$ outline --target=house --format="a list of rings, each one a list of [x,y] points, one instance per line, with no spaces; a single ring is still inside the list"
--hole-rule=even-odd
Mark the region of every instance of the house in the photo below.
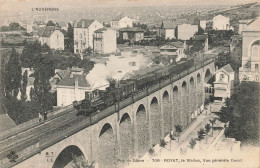
[[[175,39],[176,37],[175,32],[176,24],[172,21],[163,21],[159,30],[159,35],[164,39]]]
[[[53,26],[44,26],[46,27],[42,27],[38,28],[37,33],[38,31],[39,40],[42,45],[45,44],[46,44],[52,49],[60,50],[64,50],[64,36],[63,34],[57,27]]]
[[[230,98],[233,93],[233,86],[234,76],[234,72],[232,68],[228,63],[227,65],[226,65],[217,71],[216,72],[216,78],[214,84],[214,91],[215,89],[214,96],[215,100],[219,100],[224,102],[225,100],[225,98]]]
[[[133,20],[126,16],[122,17],[121,15],[119,16],[118,16],[112,20],[110,22],[112,30],[113,29],[118,29],[128,27],[133,27]]]
[[[193,37],[193,40],[196,41],[202,42],[204,45],[204,51],[208,51],[208,35],[206,34],[199,35],[195,34]]]
[[[182,40],[188,40],[194,36],[194,34],[198,32],[198,25],[184,24],[180,24],[182,25],[178,25],[177,28],[177,39]]]
[[[160,48],[160,53],[161,55],[165,55],[174,56],[176,62],[180,61],[181,58],[185,58],[187,56],[184,53],[186,47],[185,43],[178,41],[176,42],[171,42],[167,43],[161,47]]]
[[[257,18],[257,19],[249,24],[242,32],[242,66],[239,70],[240,77],[240,81],[243,80],[255,81],[259,82],[260,73],[259,69],[260,61],[260,26],[259,28],[260,22],[260,18]]]
[[[94,52],[104,54],[109,53],[116,52],[117,47],[116,38],[116,31],[112,29],[106,28],[99,28],[101,29],[97,29],[94,33]]]
[[[247,20],[239,20],[239,28],[238,33],[241,34],[242,34],[242,32],[248,25],[249,24],[253,21],[253,19],[249,19]]]
[[[79,101],[85,99],[85,92],[90,90],[89,89],[90,85],[87,81],[85,77],[87,76],[85,75],[75,74],[71,72],[72,73],[69,73],[60,81],[56,87],[57,89],[57,106],[65,106],[69,105],[73,103],[73,101]]]
[[[90,47],[92,50],[93,48],[93,39],[94,31],[103,27],[103,25],[99,22],[96,20],[82,19],[75,25],[74,30],[74,53],[77,53],[82,54],[84,50]]]
[[[222,15],[218,15],[214,17],[213,18],[213,29],[218,30],[229,30],[230,28],[230,22],[229,17],[226,17]]]
[[[119,41],[129,41],[127,40],[134,41],[140,41],[144,39],[144,30],[140,28],[136,27],[125,27],[127,28],[122,28],[118,30],[119,32],[118,42]]]
[[[95,65],[93,69],[87,74],[84,73],[84,69],[82,68],[78,68],[74,67],[70,70],[69,74],[68,72],[56,86],[57,90],[57,106],[66,106],[71,104],[75,101],[80,101],[90,96],[94,98],[99,96],[99,90],[104,90],[109,86],[109,82],[106,79],[104,74],[108,73],[103,71],[105,70],[104,69],[100,69],[102,70],[97,72],[97,70],[100,65],[99,63],[99,65]],[[106,65],[102,65],[103,67]]]

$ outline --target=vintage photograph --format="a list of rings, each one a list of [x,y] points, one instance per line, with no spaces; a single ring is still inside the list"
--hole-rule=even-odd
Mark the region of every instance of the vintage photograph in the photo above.
[[[0,158],[0,168],[183,168],[260,168],[259,113],[260,107],[260,2],[255,0],[81,0],[0,0]]]

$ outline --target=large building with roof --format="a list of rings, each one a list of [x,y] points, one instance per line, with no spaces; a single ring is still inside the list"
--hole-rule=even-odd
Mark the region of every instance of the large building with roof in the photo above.
[[[126,16],[122,16],[120,15],[110,21],[111,27],[111,28],[116,29],[118,29],[126,27],[133,27],[133,20]]]
[[[103,25],[99,22],[96,20],[85,19],[81,19],[76,25],[74,28],[74,53],[78,53],[81,54],[83,53],[85,49],[89,48],[93,49],[93,39],[94,31],[103,27]]]
[[[257,19],[250,23],[242,32],[242,66],[239,70],[240,80],[244,80],[255,81],[259,82],[260,70],[259,72],[260,58],[260,18],[257,18]]]
[[[57,27],[53,26],[44,26],[46,27],[41,27],[37,29],[37,32],[39,40],[42,45],[45,44],[46,44],[52,49],[60,50],[64,50],[64,35]]]
[[[116,38],[116,31],[112,29],[106,28],[105,27],[103,28],[97,29],[94,33],[94,46],[93,48],[95,53],[105,54],[109,53],[116,52],[117,47]]]

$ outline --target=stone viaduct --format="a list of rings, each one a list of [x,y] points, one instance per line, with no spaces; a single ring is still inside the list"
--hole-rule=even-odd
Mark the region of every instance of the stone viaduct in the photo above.
[[[71,159],[73,152],[75,156],[82,156],[89,162],[93,161],[97,162],[100,168],[109,168],[118,167],[117,162],[118,159],[126,160],[140,157],[146,153],[152,145],[156,144],[167,135],[170,131],[174,129],[174,125],[179,124],[185,128],[191,123],[192,119],[199,115],[203,107],[205,96],[204,85],[215,72],[214,60],[208,60],[202,65],[193,67],[171,79],[168,79],[163,82],[153,86],[146,90],[139,92],[136,96],[140,98],[131,97],[120,102],[118,111],[108,112],[106,116],[101,116],[107,112],[100,111],[97,115],[91,117],[93,118],[88,117],[70,128],[65,128],[70,130],[74,129],[73,133],[69,134],[64,133],[55,133],[50,137],[59,137],[57,141],[48,145],[37,153],[15,166],[20,168],[22,167],[49,168],[64,167]],[[95,116],[99,117],[96,123],[91,125],[85,126],[77,132],[76,130],[79,126],[95,120]],[[49,144],[48,139],[39,142]],[[38,143],[37,146],[43,146]]]

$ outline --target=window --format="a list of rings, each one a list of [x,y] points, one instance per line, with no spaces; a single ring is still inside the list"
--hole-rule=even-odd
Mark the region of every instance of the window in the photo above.
[[[129,62],[129,66],[136,66],[136,62],[134,60],[133,62]]]
[[[224,74],[220,74],[220,80],[221,82],[224,78]]]
[[[76,29],[76,35],[78,35],[78,31]]]
[[[257,83],[259,80],[259,76],[255,75],[254,79]]]
[[[255,71],[258,72],[259,70],[259,65],[257,64],[255,64]]]
[[[85,37],[86,33],[84,30],[84,35]]]

